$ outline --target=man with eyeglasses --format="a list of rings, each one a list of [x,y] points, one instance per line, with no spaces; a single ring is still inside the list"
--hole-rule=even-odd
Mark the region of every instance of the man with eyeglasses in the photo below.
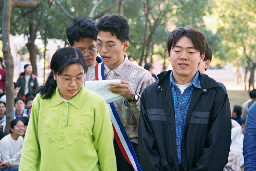
[[[117,169],[122,171],[129,170],[139,170],[139,165],[135,154],[137,154],[138,134],[139,112],[139,101],[140,95],[145,87],[154,82],[153,81],[152,77],[148,71],[137,65],[129,61],[127,56],[123,53],[129,48],[129,27],[128,22],[124,17],[117,15],[106,15],[100,19],[96,26],[98,32],[96,42],[98,50],[103,60],[104,64],[97,64],[95,68],[88,70],[86,80],[92,80],[107,79],[105,80],[121,79],[121,84],[110,84],[111,88],[108,89],[113,93],[119,94],[125,98],[125,100],[120,100],[109,104],[111,109],[110,113],[115,115],[115,119],[112,118],[112,122],[114,126],[115,138],[114,144],[117,162]],[[115,125],[116,116],[120,119],[119,125]],[[127,141],[123,142],[123,135],[127,137]],[[119,126],[122,133],[122,135],[119,134]],[[100,67],[103,72],[98,72]],[[132,155],[132,158],[128,157]]]
[[[95,22],[92,19],[88,18],[76,17],[73,22],[73,23],[68,26],[66,30],[67,38],[70,45],[80,50],[82,53],[84,57],[86,63],[88,67],[93,66],[98,63],[102,62],[101,58],[97,56],[96,39],[97,35],[96,26]]]

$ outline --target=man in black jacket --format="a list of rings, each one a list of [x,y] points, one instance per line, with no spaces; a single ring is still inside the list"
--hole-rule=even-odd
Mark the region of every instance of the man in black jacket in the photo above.
[[[142,165],[144,170],[177,170],[183,171],[191,170],[196,171],[203,170],[221,171],[228,161],[228,157],[231,139],[231,121],[229,100],[227,94],[221,86],[214,80],[204,74],[200,74],[197,69],[200,60],[203,59],[206,47],[205,36],[198,30],[188,27],[179,28],[170,33],[167,44],[168,50],[168,58],[171,62],[173,70],[164,72],[158,75],[159,81],[152,84],[145,89],[141,97],[141,111],[139,127],[139,152]]]

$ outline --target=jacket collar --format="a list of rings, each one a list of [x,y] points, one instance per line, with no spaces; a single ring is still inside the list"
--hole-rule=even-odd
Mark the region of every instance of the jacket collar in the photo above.
[[[197,88],[201,88],[199,77],[199,71],[197,71],[196,74],[189,85],[190,87],[192,85]],[[174,80],[173,73],[171,70],[170,76],[170,80],[171,84],[177,86],[177,85]]]
[[[208,76],[209,75],[199,73],[199,77],[200,83],[202,89],[207,89],[216,87],[220,87],[220,85],[213,79]],[[169,77],[170,79],[170,75],[172,71],[173,70],[168,70],[170,71],[165,71],[159,74],[158,75],[159,80],[158,85],[158,86],[162,86],[163,84],[166,80],[170,80]]]
[[[68,103],[75,107],[79,109],[84,104],[85,100],[83,100],[87,97],[88,91],[88,90],[84,88],[84,87],[83,85],[80,91],[77,95],[67,102]],[[58,87],[57,87],[55,92],[52,97],[51,100],[52,107],[54,107],[59,105],[63,103],[65,103],[65,102],[62,98],[59,92],[59,91]]]

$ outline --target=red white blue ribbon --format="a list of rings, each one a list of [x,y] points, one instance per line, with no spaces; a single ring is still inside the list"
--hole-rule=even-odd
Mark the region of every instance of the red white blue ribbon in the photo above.
[[[111,104],[108,104],[109,109],[113,127],[114,133],[114,137],[126,161],[133,167],[135,171],[142,171],[142,170],[139,166],[139,164],[136,155],[132,146],[130,142],[127,134],[122,123],[115,107],[113,103],[109,103]],[[101,63],[97,63],[95,67],[95,76],[96,80],[105,80],[104,71],[104,64],[103,62]]]

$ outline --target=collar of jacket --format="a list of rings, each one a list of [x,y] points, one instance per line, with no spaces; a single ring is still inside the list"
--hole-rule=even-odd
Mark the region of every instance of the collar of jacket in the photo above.
[[[208,76],[209,75],[199,73],[199,77],[201,88],[202,89],[207,89],[216,87],[220,87],[220,85],[213,79]],[[171,70],[162,72],[158,75],[159,80],[158,85],[159,88],[162,87],[162,86],[166,80],[167,81],[170,82],[170,76]],[[170,85],[169,83],[168,85]]]
[[[68,103],[79,109],[80,108],[81,108],[85,101],[84,99],[87,98],[88,90],[84,88],[84,87],[83,85],[80,91],[79,91],[77,95],[67,102]],[[65,102],[62,98],[59,92],[59,90],[57,86],[55,93],[52,95],[51,100],[52,107],[54,107],[60,104],[65,103]]]
[[[20,76],[22,78],[26,77],[25,76],[25,73],[21,73]],[[33,75],[32,73],[30,76],[31,79],[34,79],[35,77],[34,73]]]

